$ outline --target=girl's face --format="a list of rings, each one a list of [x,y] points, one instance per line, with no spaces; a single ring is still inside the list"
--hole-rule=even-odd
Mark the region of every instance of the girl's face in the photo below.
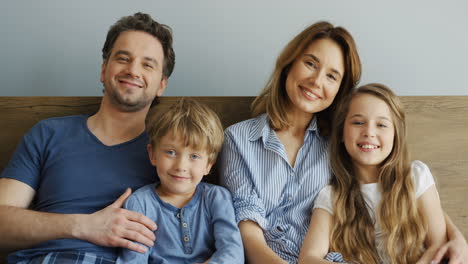
[[[343,53],[339,45],[331,39],[320,39],[312,42],[296,60],[291,67],[286,80],[286,91],[291,103],[291,111],[294,113],[304,113],[308,115],[322,111],[331,105],[339,89],[344,73],[344,58]]]
[[[359,94],[352,99],[349,108],[345,121],[343,135],[343,139],[346,149],[353,161],[354,165],[358,170],[373,167],[378,167],[390,154],[393,148],[394,137],[395,133],[391,111],[388,105],[382,100],[372,95],[366,94]]]

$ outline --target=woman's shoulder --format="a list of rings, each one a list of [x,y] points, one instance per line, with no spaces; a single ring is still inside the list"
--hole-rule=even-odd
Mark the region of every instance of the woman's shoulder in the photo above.
[[[264,129],[262,128],[269,124],[268,123],[266,114],[262,114],[253,118],[242,121],[234,124],[228,127],[225,131],[227,134],[238,135],[248,135],[253,131],[260,129]]]

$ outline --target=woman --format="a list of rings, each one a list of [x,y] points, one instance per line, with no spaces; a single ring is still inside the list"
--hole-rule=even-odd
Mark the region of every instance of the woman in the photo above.
[[[247,258],[250,263],[295,263],[309,223],[313,202],[320,189],[328,183],[330,178],[329,161],[327,150],[327,138],[331,129],[331,117],[338,102],[358,83],[361,73],[361,64],[353,38],[344,28],[334,26],[327,22],[318,22],[308,27],[288,43],[277,60],[273,74],[264,89],[252,104],[253,118],[231,126],[225,132],[225,141],[221,157],[221,182],[232,192],[236,216],[242,236]],[[468,256],[463,236],[457,230],[452,230],[455,238],[449,248]]]

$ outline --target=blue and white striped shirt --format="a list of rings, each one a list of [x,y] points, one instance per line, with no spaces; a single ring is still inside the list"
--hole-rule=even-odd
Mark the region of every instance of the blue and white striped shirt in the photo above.
[[[232,192],[237,222],[248,220],[254,221],[263,229],[265,238],[269,247],[282,258],[291,263],[296,263],[302,243],[310,221],[314,200],[321,189],[329,182],[331,175],[328,152],[328,143],[326,139],[320,136],[315,117],[310,123],[305,134],[303,145],[298,152],[294,168],[290,165],[283,145],[269,125],[267,115],[263,114],[255,118],[238,123],[226,129],[225,134],[225,140],[220,159],[221,163],[221,182]]]

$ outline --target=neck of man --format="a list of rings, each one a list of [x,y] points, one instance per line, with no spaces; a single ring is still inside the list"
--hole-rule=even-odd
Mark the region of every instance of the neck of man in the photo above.
[[[145,119],[149,109],[149,105],[140,111],[134,112],[125,112],[112,105],[104,95],[100,108],[96,114],[87,119],[87,125],[90,130],[103,144],[108,146],[117,145],[131,140],[139,136],[145,129]]]

